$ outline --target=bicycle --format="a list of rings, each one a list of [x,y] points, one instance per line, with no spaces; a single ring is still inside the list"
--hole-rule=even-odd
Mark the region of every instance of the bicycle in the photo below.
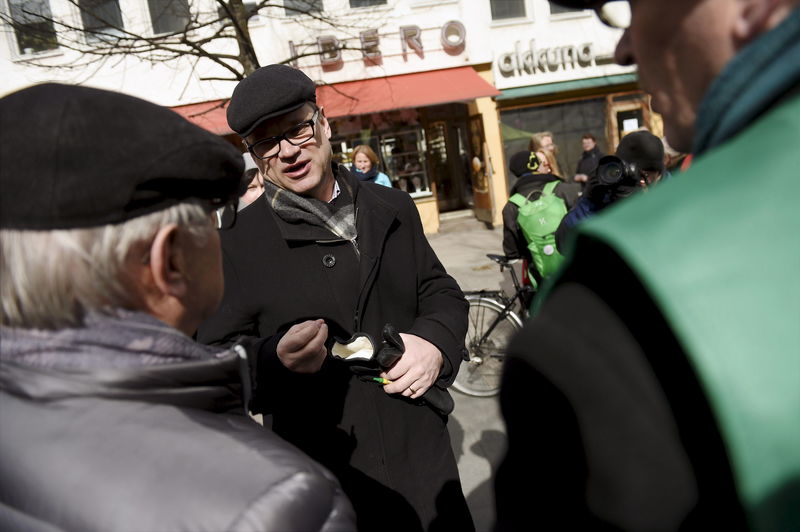
[[[466,341],[469,360],[463,360],[453,386],[457,390],[465,394],[478,397],[490,397],[499,393],[505,350],[512,336],[522,328],[522,321],[528,317],[528,306],[534,291],[531,285],[522,285],[515,270],[512,266],[522,259],[509,259],[504,255],[487,254],[488,258],[497,263],[502,271],[508,267],[515,290],[513,295],[509,296],[502,290],[481,290],[464,292],[469,305],[469,326]],[[519,314],[513,310],[518,304]]]

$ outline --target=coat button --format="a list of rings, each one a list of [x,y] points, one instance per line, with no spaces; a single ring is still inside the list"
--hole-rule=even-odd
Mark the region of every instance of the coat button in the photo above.
[[[323,257],[322,261],[325,267],[330,268],[331,268],[335,266],[336,260],[334,256],[330,254],[328,254]]]

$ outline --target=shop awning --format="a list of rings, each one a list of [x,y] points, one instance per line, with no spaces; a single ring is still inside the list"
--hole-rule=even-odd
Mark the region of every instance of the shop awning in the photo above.
[[[497,96],[500,92],[476,73],[470,66],[415,73],[317,86],[317,103],[325,108],[325,115],[330,118],[379,112],[407,108],[413,108],[455,102],[472,100],[480,97]]]
[[[226,135],[234,133],[228,126],[226,116],[226,110],[229,100],[223,99],[174,107],[170,108],[191,122],[217,135]]]
[[[632,83],[636,83],[638,79],[637,73],[621,74],[603,77],[583,79],[527,86],[502,90],[502,95],[497,98],[498,101],[511,100],[519,98],[531,97],[571,91]]]

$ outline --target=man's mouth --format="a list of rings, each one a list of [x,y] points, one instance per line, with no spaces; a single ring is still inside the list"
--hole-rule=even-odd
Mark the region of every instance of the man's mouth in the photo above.
[[[294,179],[300,178],[305,176],[310,168],[310,161],[304,161],[287,166],[283,171],[283,174],[287,177]]]

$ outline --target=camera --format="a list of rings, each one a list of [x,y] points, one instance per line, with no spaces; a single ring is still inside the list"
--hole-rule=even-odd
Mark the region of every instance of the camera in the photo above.
[[[639,174],[639,170],[636,164],[626,162],[614,155],[603,156],[599,161],[597,171],[597,176],[599,183],[611,187],[625,184],[630,185],[637,185],[640,179]]]

